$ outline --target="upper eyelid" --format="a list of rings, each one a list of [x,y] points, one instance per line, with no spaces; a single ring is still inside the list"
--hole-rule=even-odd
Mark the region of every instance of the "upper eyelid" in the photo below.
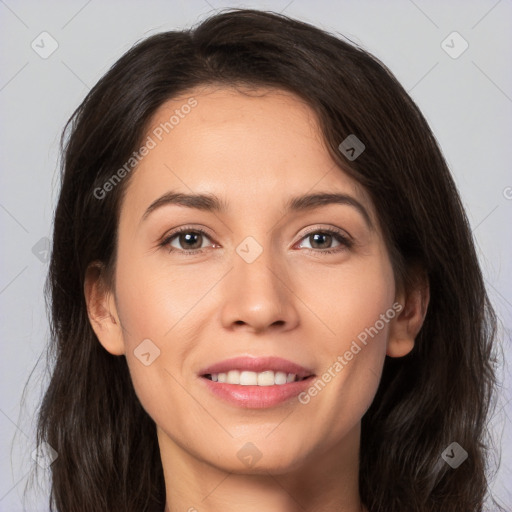
[[[171,230],[165,234],[161,237],[161,241],[165,241],[170,239],[182,233],[197,232],[205,235],[211,239],[216,238],[210,234],[206,228],[202,228],[183,226],[185,227],[179,227]]]
[[[331,232],[337,234],[346,238],[348,238],[352,239],[352,236],[345,230],[341,228],[331,227],[324,228],[320,227],[314,227],[302,234],[301,239],[313,233],[320,232]]]

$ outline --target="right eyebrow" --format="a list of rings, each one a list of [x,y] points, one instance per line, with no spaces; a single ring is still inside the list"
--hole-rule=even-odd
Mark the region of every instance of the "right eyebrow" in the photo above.
[[[173,204],[206,211],[219,212],[223,212],[227,210],[227,206],[219,197],[214,194],[187,194],[170,191],[153,201],[143,214],[141,221],[143,221],[155,210],[166,205]]]

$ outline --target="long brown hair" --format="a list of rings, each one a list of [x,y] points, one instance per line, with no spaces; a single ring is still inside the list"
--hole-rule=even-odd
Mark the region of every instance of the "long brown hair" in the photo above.
[[[335,161],[362,185],[373,199],[399,285],[410,286],[414,269],[420,268],[428,277],[431,297],[428,312],[411,354],[400,359],[386,358],[382,379],[375,400],[363,418],[360,454],[360,494],[370,512],[474,512],[482,510],[487,488],[485,424],[496,378],[492,361],[496,319],[486,293],[466,215],[450,172],[424,116],[388,69],[367,51],[313,26],[270,12],[235,8],[210,17],[191,30],[163,32],[147,38],[123,55],[94,87],[70,119],[63,134],[62,187],[55,214],[51,259],[46,291],[50,306],[51,343],[48,351],[53,373],[38,415],[38,443],[47,442],[59,455],[52,465],[51,509],[63,512],[138,512],[165,508],[165,488],[155,426],[135,395],[125,357],[111,355],[99,344],[87,317],[83,287],[86,268],[93,260],[100,260],[111,270],[115,262],[119,207],[130,175],[99,201],[93,191],[103,185],[140,145],[152,115],[166,101],[198,85],[217,84],[274,87],[292,92],[304,99],[317,114],[325,142]],[[454,440],[468,452],[468,459],[454,470],[440,456]],[[365,143],[365,151],[351,162],[337,148],[352,133]]]

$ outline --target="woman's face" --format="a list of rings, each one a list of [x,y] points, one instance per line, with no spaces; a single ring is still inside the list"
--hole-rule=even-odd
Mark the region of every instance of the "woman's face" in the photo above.
[[[361,186],[336,166],[324,145],[312,110],[292,94],[273,90],[247,95],[230,88],[202,88],[167,103],[156,112],[145,141],[148,148],[130,179],[121,207],[113,309],[122,329],[120,337],[101,342],[111,353],[125,354],[138,398],[157,425],[161,445],[228,471],[245,472],[265,470],[277,473],[300,467],[322,454],[357,449],[360,421],[376,392],[386,352],[392,343],[397,298],[392,268],[373,205]],[[308,199],[316,194],[339,194],[338,201]],[[181,204],[173,200],[171,194],[182,194]],[[288,382],[296,377],[310,377],[302,382]],[[231,358],[258,359],[227,362]],[[201,201],[187,196],[209,196]],[[286,362],[261,358],[280,358]]]

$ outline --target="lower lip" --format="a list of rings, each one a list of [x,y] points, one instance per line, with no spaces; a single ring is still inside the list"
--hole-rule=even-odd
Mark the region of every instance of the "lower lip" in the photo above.
[[[288,383],[280,385],[265,386],[249,385],[248,386],[215,382],[203,377],[201,379],[212,393],[224,400],[239,407],[255,409],[269,408],[278,405],[291,399],[297,396],[311,385],[314,375],[301,381]]]

